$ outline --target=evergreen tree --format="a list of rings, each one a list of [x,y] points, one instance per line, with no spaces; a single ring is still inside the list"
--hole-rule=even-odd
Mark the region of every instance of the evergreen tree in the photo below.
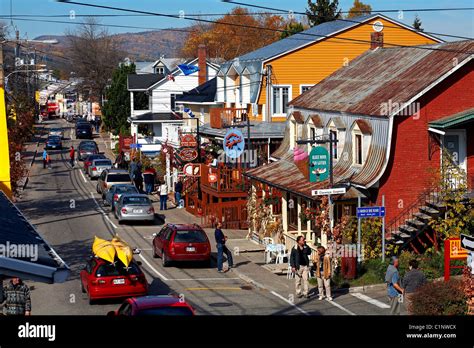
[[[290,23],[289,23],[281,34],[280,36],[282,40],[283,39],[285,38],[293,35],[304,30],[304,27],[302,23],[300,22],[292,22]]]
[[[413,28],[420,31],[424,31],[424,30],[421,26],[422,23],[419,17],[417,16],[419,15],[415,15],[415,18],[413,24]]]
[[[308,7],[306,12],[310,25],[313,26],[321,24],[325,22],[332,21],[341,17],[341,11],[338,7],[338,0],[318,0],[314,3],[310,0],[308,0]]]

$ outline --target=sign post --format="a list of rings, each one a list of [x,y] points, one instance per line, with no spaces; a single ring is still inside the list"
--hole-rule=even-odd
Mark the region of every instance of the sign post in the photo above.
[[[382,225],[382,261],[386,260],[385,259],[385,205],[384,207],[385,202],[385,198],[386,197],[382,196],[382,206],[375,206],[361,207],[361,199],[359,195],[358,200],[357,214],[358,224],[358,252],[360,252],[361,236],[361,219],[366,218],[383,218]],[[359,255],[359,261],[360,259],[360,253]]]

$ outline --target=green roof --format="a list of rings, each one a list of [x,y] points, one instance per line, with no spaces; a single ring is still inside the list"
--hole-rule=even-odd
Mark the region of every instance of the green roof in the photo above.
[[[435,128],[446,129],[461,125],[470,122],[474,120],[474,109],[469,109],[462,112],[442,118],[435,121],[429,122],[429,126]]]

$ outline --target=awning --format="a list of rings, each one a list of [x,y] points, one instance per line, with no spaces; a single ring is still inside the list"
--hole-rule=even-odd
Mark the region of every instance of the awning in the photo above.
[[[435,121],[429,122],[429,127],[433,128],[442,129],[456,128],[460,126],[468,123],[474,121],[474,109],[469,109],[462,112],[449,116],[439,119]]]
[[[70,274],[70,270],[68,266],[52,248],[41,236],[34,227],[23,215],[20,211],[6,196],[1,190],[0,193],[0,276],[18,277],[25,279],[47,283],[61,283],[66,281]]]

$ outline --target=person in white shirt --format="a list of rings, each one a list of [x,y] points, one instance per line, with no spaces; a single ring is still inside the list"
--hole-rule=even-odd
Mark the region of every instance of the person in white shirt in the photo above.
[[[159,190],[160,194],[160,210],[167,210],[168,189],[166,182],[167,181],[163,181],[160,186]]]

